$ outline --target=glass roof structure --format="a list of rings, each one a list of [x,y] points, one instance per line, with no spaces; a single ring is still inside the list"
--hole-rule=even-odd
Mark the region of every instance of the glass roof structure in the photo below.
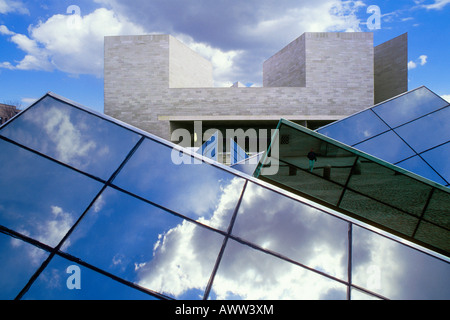
[[[270,157],[263,160],[255,172],[255,176],[340,211],[346,214],[437,251],[450,257],[450,190],[438,184],[396,166],[296,124],[282,119],[278,126],[278,136],[274,140],[280,141],[278,154],[279,170],[274,174],[266,174],[264,165]],[[314,161],[310,161],[308,157],[311,150],[315,155]]]
[[[415,89],[344,119],[318,129],[317,132],[330,137],[341,142],[434,181],[445,186],[450,186],[450,138],[450,107],[449,103],[425,87]]]
[[[186,299],[450,299],[450,261],[447,257],[295,194],[291,193],[108,117],[97,113],[57,95],[49,93],[0,128],[0,167],[2,171],[0,182],[0,299],[137,299],[160,300]],[[435,205],[428,219],[435,228],[440,207]],[[446,194],[436,189],[430,200],[430,205]],[[369,170],[364,162],[362,171]]]

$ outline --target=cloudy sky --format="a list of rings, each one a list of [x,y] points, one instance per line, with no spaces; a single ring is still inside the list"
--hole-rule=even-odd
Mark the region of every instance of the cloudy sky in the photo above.
[[[409,90],[424,84],[433,91],[450,99],[449,56],[450,25],[447,20],[450,13],[450,0],[402,0],[398,1],[376,0],[350,1],[326,0],[250,0],[244,1],[222,0],[137,0],[133,1],[117,0],[0,0],[0,103],[19,103],[24,108],[50,90],[103,113],[103,36],[108,35],[167,33],[176,37],[213,62],[215,86],[228,86],[237,80],[247,85],[262,86],[262,63],[271,56],[304,32],[329,31],[353,31],[374,32],[375,46],[407,31],[409,40]],[[371,5],[378,6],[381,14],[380,28],[373,29],[373,11],[367,11]]]

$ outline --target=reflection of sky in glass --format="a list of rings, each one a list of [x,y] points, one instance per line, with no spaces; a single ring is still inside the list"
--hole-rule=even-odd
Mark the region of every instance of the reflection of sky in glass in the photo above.
[[[47,258],[48,253],[25,242],[0,233],[0,300],[10,300],[15,298],[27,283],[29,279],[39,267],[43,261]]]
[[[118,175],[113,183],[118,186],[184,215],[195,220],[206,220],[208,225],[227,230],[231,217],[240,195],[243,186],[244,180],[222,170],[207,164],[173,164],[171,156],[172,149],[159,143],[146,139]],[[219,209],[223,210],[220,221],[211,219],[219,202],[225,204]],[[228,199],[222,199],[225,193]],[[230,189],[234,192],[226,192]]]
[[[0,189],[0,224],[48,245],[56,246],[100,190],[101,184],[78,173],[9,143],[0,139],[0,166],[1,170]]]
[[[204,290],[207,283],[222,243],[223,237],[216,233],[197,226],[169,213],[113,189],[108,189],[103,194],[70,237],[68,246],[64,246],[63,250],[82,259],[87,262],[130,281],[136,282],[146,288],[178,297],[183,295],[192,298],[198,299],[198,290]]]
[[[409,157],[415,155],[414,151],[405,144],[394,132],[390,131],[362,143],[353,146],[357,149],[379,158],[383,160],[391,163],[395,163]]]
[[[448,184],[450,181],[450,142],[449,142],[441,146],[421,154],[422,157],[442,175],[446,179]]]
[[[112,183],[197,221],[193,223],[119,191],[113,186],[106,189],[65,242],[61,250],[125,280],[178,299],[202,299],[224,240],[223,235],[198,224],[226,231],[242,191],[244,179],[222,169],[207,164],[175,165],[171,160],[171,148],[148,139],[144,142]],[[348,239],[348,223],[249,182],[241,203],[232,235],[249,246],[229,238],[212,284],[209,299],[346,299],[346,285],[265,252],[270,251],[328,275],[347,281]],[[56,245],[99,192],[101,184],[81,174],[0,139],[0,166],[2,170],[0,181],[0,225],[51,246]],[[29,109],[2,129],[0,133],[78,168],[107,179],[138,140],[139,135],[105,122],[98,117],[75,109],[66,109],[67,105],[48,98]],[[424,298],[449,299],[449,264],[354,226],[352,255],[353,267],[352,282],[357,285],[393,299]],[[31,286],[23,299],[151,299],[151,297],[81,265],[81,290],[69,290],[65,284],[68,278],[67,267],[76,264],[56,255]],[[21,240],[12,238],[0,228],[0,298],[14,299],[49,253]],[[442,204],[448,193],[434,191],[424,219],[447,226],[449,222],[441,217],[448,212]],[[377,187],[371,184],[370,169],[364,163],[360,176],[351,177],[350,186],[360,191],[366,186],[371,190],[389,192],[396,184]],[[395,205],[414,207],[427,193],[421,191],[418,196],[403,194]],[[436,157],[438,151],[446,157],[450,144],[422,154]],[[368,298],[367,293],[352,289],[352,298]],[[375,169],[373,179],[380,179],[384,173]],[[71,140],[73,146],[84,145],[80,150],[68,147]],[[59,135],[60,139],[49,136],[50,131]],[[53,110],[54,103],[61,105]]]
[[[153,300],[152,296],[120,283],[106,276],[100,274],[66,259],[55,256],[43,272],[42,272],[23,298],[25,300]],[[67,270],[69,266],[77,266],[79,269],[79,279],[80,289],[69,289],[67,285],[67,281],[71,282],[70,277],[76,274],[69,269],[69,274]]]
[[[375,136],[388,129],[385,125],[379,126],[380,120],[374,117],[373,111],[386,122],[417,153],[421,153],[442,143],[449,141],[450,124],[448,120],[450,116],[450,108],[447,102],[426,88],[423,87],[412,91],[365,111],[336,122],[317,130],[318,132],[389,162],[395,164],[414,155],[408,146],[403,144],[399,137],[391,132]],[[443,181],[436,173],[420,164],[417,159],[404,161],[400,166],[435,182],[445,185],[449,182]],[[444,160],[444,158],[433,152],[435,166],[428,162],[442,176],[446,174],[437,168],[444,166],[449,162]],[[375,137],[371,139],[371,136],[362,134],[362,132],[373,132]],[[374,131],[376,127],[380,131]]]
[[[396,129],[395,130],[403,139],[407,141],[416,152],[419,153],[443,143],[450,141],[450,107],[431,114],[407,124]]]
[[[340,121],[338,121],[317,131],[322,134],[339,141],[348,145],[352,145],[361,141],[368,139],[389,129],[370,109]]]
[[[77,168],[107,180],[117,167],[125,158],[128,153],[139,139],[139,135],[88,113],[75,108],[48,96],[26,111],[1,130],[0,134],[17,142]]]
[[[303,204],[253,184],[249,184],[246,189],[233,230],[234,235],[254,243],[266,249],[277,252],[291,259],[331,275],[345,280],[347,276],[347,259],[348,243],[347,239],[348,223]]]
[[[431,180],[440,184],[444,184],[445,185],[446,183],[433,169],[418,156],[415,156],[399,163],[396,165],[398,166],[405,169],[415,173],[430,180]]]
[[[447,102],[424,87],[412,91],[392,100],[388,101],[373,108],[372,110],[376,113],[392,128],[396,127],[407,122],[443,107],[447,105]]]
[[[255,300],[278,299],[333,299],[337,300],[346,298],[346,286],[298,266],[262,252],[240,244],[233,240],[229,240],[214,280],[210,296],[213,299],[250,299]]]
[[[261,152],[257,154],[247,158],[248,159],[243,160],[232,165],[230,167],[234,169],[242,172],[248,175],[253,175],[256,169],[259,162],[263,157],[265,152]]]
[[[353,245],[352,280],[354,284],[361,286],[391,299],[450,299],[450,265],[446,263],[386,238],[358,227],[353,227]]]

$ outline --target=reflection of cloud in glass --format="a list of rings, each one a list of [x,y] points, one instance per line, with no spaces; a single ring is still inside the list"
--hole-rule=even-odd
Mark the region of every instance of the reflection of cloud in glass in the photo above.
[[[211,297],[219,300],[230,299],[250,299],[254,300],[273,299],[346,299],[346,286],[300,267],[264,253],[239,244],[234,241],[229,241],[213,284]]]
[[[30,278],[41,264],[47,257],[48,253],[40,249],[20,240],[1,233],[0,234],[0,299],[14,299],[26,284]]]
[[[69,213],[63,211],[63,209],[57,206],[52,206],[49,210],[50,214],[48,215],[48,219],[39,220],[39,219],[34,220],[32,224],[24,224],[16,231],[28,237],[34,234],[36,239],[41,243],[48,244],[55,247],[70,229],[74,223],[74,216]],[[15,248],[21,248],[28,256],[32,265],[38,265],[43,260],[44,252],[36,247],[30,246],[24,246],[24,242],[20,240],[12,238],[11,241],[11,245]]]
[[[348,243],[347,239],[348,223],[303,204],[253,184],[249,184],[246,190],[233,231],[233,233],[243,239],[248,240],[262,247],[279,253],[308,266],[345,280],[347,276],[347,253]]]
[[[222,237],[215,233],[199,227],[191,223],[184,221],[183,223],[172,229],[162,236],[160,240],[154,247],[153,258],[150,262],[137,265],[136,269],[139,279],[138,284],[145,287],[167,294],[172,295],[179,298],[182,295],[187,295],[191,298],[196,299],[203,297],[196,295],[197,292],[202,292],[205,288],[210,276],[222,243]]]
[[[99,183],[80,174],[14,145],[1,140],[0,147],[4,153],[0,153],[0,166],[3,170],[0,182],[0,204],[0,224],[8,228],[33,238],[47,245],[56,246],[94,197],[101,187]],[[77,190],[75,198],[73,190]]]
[[[258,187],[254,188],[248,186],[242,205],[243,210],[251,210],[255,215],[240,213],[236,227],[242,238],[252,240],[263,247],[280,252],[303,257],[314,267],[343,277],[345,272],[347,224],[334,218],[328,220],[313,209],[279,196],[274,196],[270,192]],[[221,271],[214,280],[213,295],[219,299],[238,297],[249,299],[287,298],[345,298],[345,286],[299,267],[246,247],[240,248],[229,244],[219,269]],[[151,262],[135,266],[139,273],[140,285],[169,293],[177,297],[193,289],[203,289],[214,264],[217,246],[209,246],[210,232],[195,228],[190,224],[185,222],[161,236],[160,241],[155,245],[154,256]],[[235,203],[234,198],[240,196],[237,188],[226,188],[211,219],[219,221],[226,210],[220,209],[228,203]],[[319,239],[309,240],[316,232]],[[329,226],[338,231],[334,235]],[[197,255],[201,250],[203,255]],[[204,270],[195,273],[194,270]],[[322,227],[321,231],[317,224]]]
[[[26,256],[28,260],[28,264],[29,264],[34,267],[38,267],[42,262],[47,255],[46,252],[45,252],[38,248],[33,246],[29,245],[21,240],[15,238],[11,238],[10,245],[14,250],[17,250]],[[20,233],[26,236],[29,236],[28,232],[24,230],[20,230]]]
[[[449,264],[433,257],[361,228],[354,226],[353,237],[353,250],[352,279],[355,284],[391,299],[450,299],[450,268]]]
[[[206,229],[109,187],[98,199],[68,239],[70,242],[61,249],[87,262],[149,289],[161,292],[172,296],[197,299],[202,295],[211,274],[223,241],[223,236],[215,232]],[[210,188],[217,192],[214,196],[218,201],[212,211],[205,216],[198,217],[197,221],[222,229],[227,229],[230,222],[229,213],[234,211],[242,190],[242,179],[236,178],[222,183],[222,188]],[[201,199],[197,199],[197,207],[205,206]],[[214,180],[214,186],[218,181]]]
[[[67,164],[107,180],[125,158],[128,153],[137,142],[140,136],[119,126],[71,106],[50,96],[47,96],[21,114],[11,123],[0,130],[1,134],[15,141]]]
[[[135,265],[139,279],[138,284],[177,297],[184,295],[190,298],[202,298],[191,295],[204,290],[210,276],[222,243],[222,237],[203,228],[198,227],[184,220],[183,223],[171,229],[164,234],[160,234],[158,241],[154,246],[153,257],[151,261]],[[197,221],[219,229],[227,229],[229,221],[229,212],[233,211],[241,193],[242,181],[236,177],[222,189],[216,208],[210,217],[201,217]],[[202,201],[197,201],[197,206],[202,206]]]
[[[53,107],[48,110],[48,112],[40,113],[40,117],[32,118],[35,122],[44,124],[44,128],[48,136],[55,145],[56,151],[56,158],[66,163],[71,164],[77,167],[83,166],[87,166],[86,160],[89,163],[89,153],[95,150],[96,144],[94,140],[89,140],[82,136],[82,132],[72,124],[68,110]],[[98,152],[108,154],[108,147],[104,146],[102,150]]]
[[[37,227],[39,236],[36,239],[43,243],[57,244],[65,235],[70,229],[75,222],[73,216],[69,213],[63,211],[63,209],[57,206],[52,206],[51,209],[52,219],[40,222],[38,222]]]
[[[121,171],[113,182],[116,185],[186,216],[196,220],[203,216],[208,223],[213,223],[212,214],[216,208],[220,197],[232,180],[235,188],[240,184],[239,190],[242,190],[244,179],[235,176],[225,171],[207,164],[174,164],[171,160],[172,149],[149,139],[146,139]],[[228,214],[228,219],[231,219],[232,209]]]

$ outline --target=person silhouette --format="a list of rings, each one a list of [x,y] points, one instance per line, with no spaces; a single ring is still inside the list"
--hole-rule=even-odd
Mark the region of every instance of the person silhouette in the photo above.
[[[312,147],[310,151],[307,155],[308,160],[309,158],[309,171],[311,172],[313,171],[314,165],[317,160],[317,158],[313,148]]]

